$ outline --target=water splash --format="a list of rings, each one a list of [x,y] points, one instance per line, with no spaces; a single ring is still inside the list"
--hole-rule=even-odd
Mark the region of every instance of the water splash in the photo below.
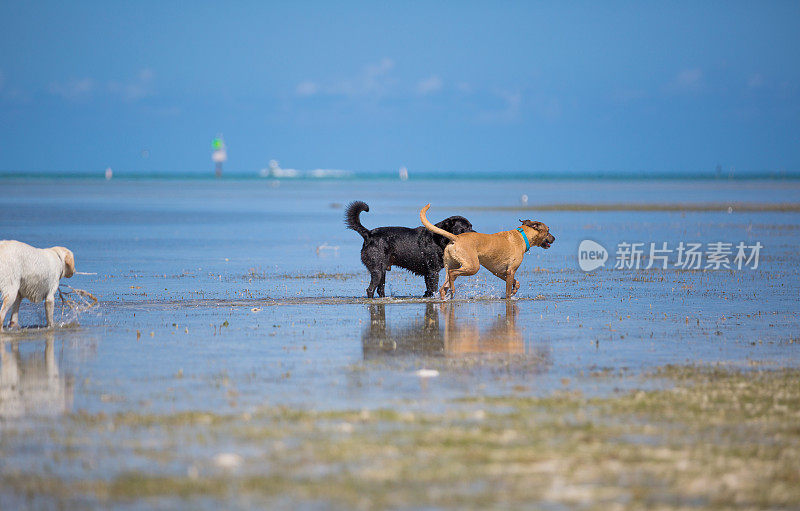
[[[57,323],[61,328],[79,325],[78,316],[96,306],[98,302],[97,298],[89,292],[81,289],[77,289],[65,284],[60,284],[59,291],[59,295],[62,305],[59,319]]]

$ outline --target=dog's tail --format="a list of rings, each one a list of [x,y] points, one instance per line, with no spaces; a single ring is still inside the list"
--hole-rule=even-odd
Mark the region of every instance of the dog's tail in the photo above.
[[[360,221],[360,214],[362,211],[369,212],[369,207],[364,201],[352,201],[347,207],[345,213],[345,223],[348,228],[358,232],[365,240],[370,236],[370,231],[363,226]]]
[[[420,210],[420,218],[424,226],[430,231],[434,233],[445,237],[451,240],[456,240],[457,236],[434,225],[430,223],[426,216],[426,212],[431,207],[429,203]]]

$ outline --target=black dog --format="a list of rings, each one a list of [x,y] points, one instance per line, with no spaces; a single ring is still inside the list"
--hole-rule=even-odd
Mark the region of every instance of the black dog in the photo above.
[[[381,227],[371,230],[366,229],[360,222],[359,216],[362,211],[369,211],[369,206],[361,201],[354,201],[346,207],[345,218],[347,227],[359,233],[365,239],[361,251],[361,260],[371,274],[371,282],[366,291],[367,297],[372,298],[376,289],[379,297],[384,297],[385,272],[390,270],[393,265],[399,266],[425,278],[426,288],[425,297],[430,297],[437,291],[439,274],[443,266],[443,252],[450,240],[443,236],[432,233],[422,226],[413,229],[405,227]],[[459,216],[452,216],[434,225],[454,234],[473,232],[472,225],[466,218]]]

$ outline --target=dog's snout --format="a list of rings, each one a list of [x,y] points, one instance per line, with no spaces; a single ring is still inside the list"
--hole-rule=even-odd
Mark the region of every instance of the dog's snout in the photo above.
[[[549,234],[548,241],[549,243],[553,243],[554,242],[556,238],[551,234]]]

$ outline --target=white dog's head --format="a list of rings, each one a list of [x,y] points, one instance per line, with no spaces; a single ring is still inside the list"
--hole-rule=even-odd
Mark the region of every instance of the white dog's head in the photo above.
[[[62,261],[64,265],[62,272],[62,278],[68,278],[72,277],[75,271],[75,262],[73,253],[68,249],[64,247],[57,246],[50,248],[57,253],[59,257]]]

